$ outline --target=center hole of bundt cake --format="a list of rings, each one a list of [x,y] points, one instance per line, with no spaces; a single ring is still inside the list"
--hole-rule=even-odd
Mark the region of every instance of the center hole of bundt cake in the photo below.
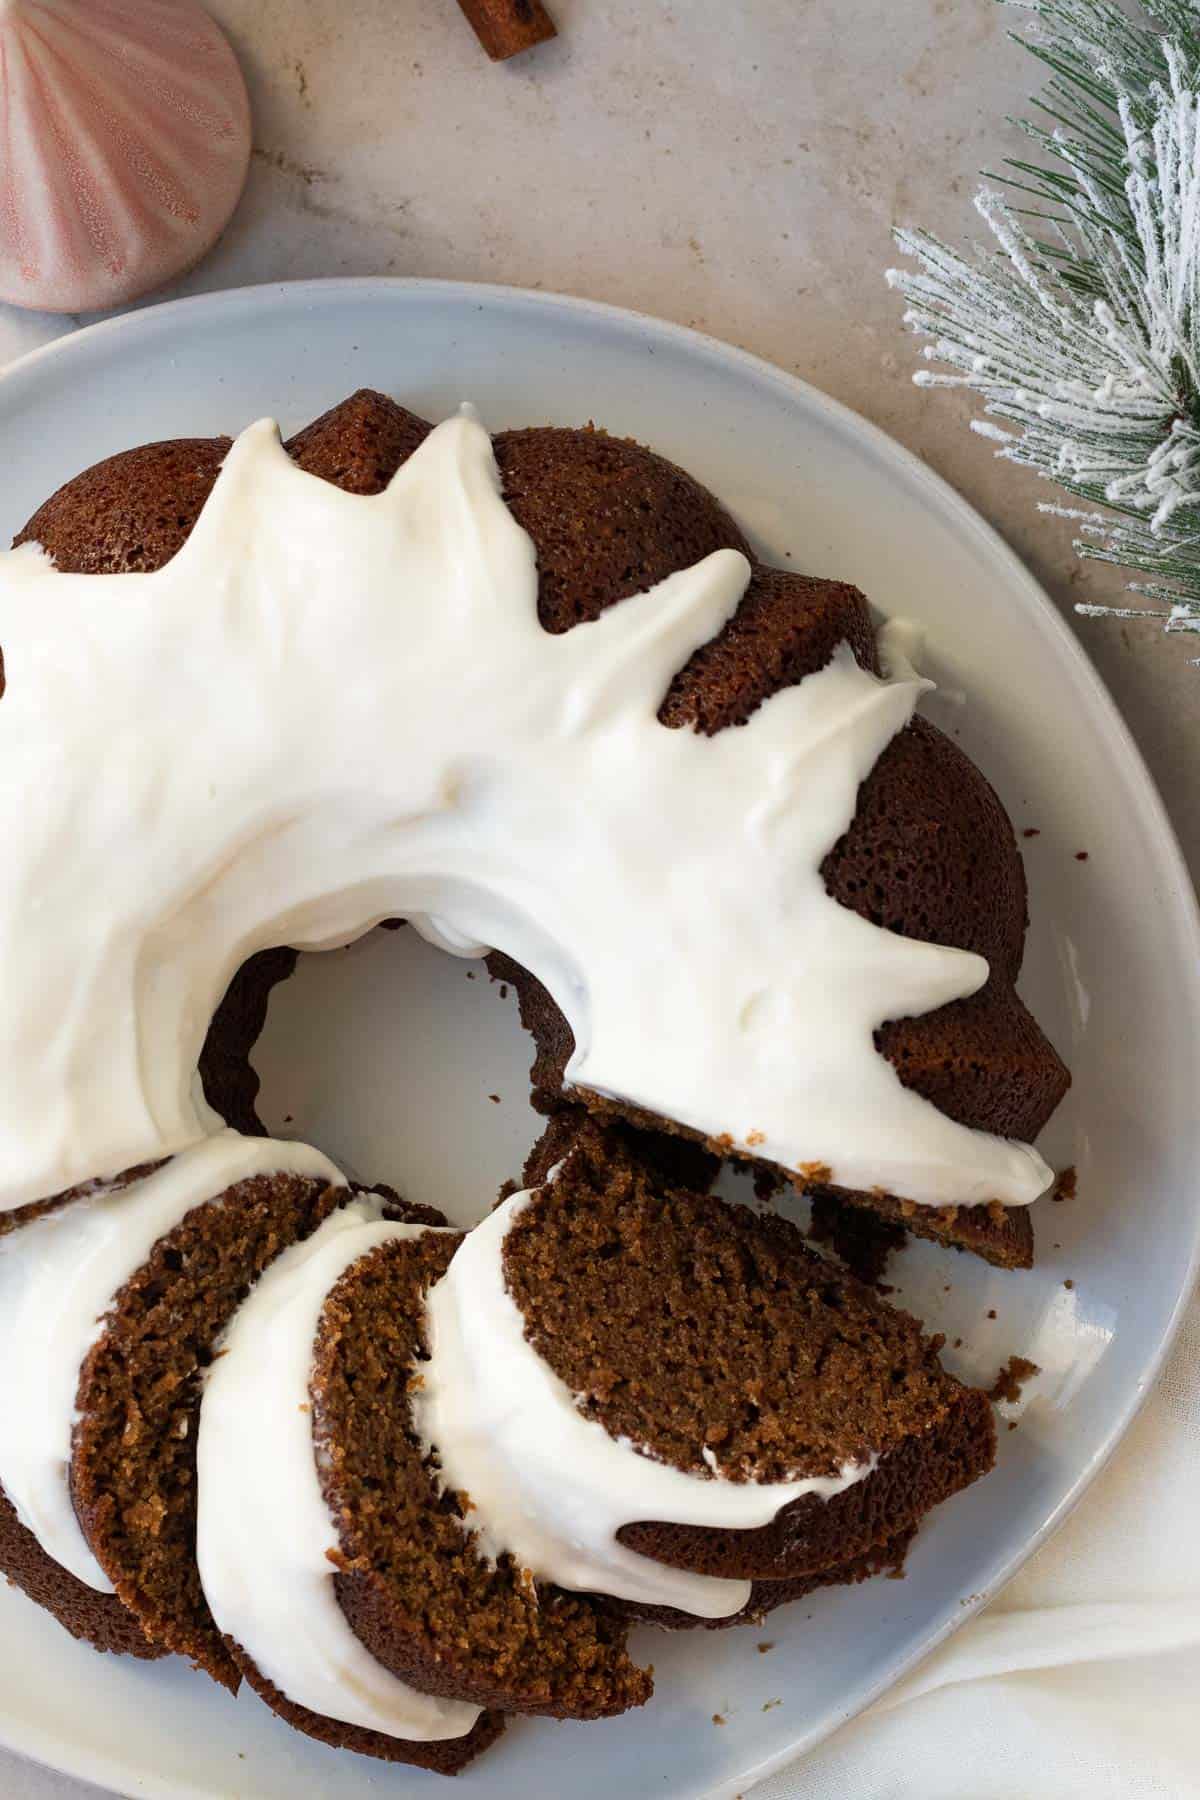
[[[516,1175],[544,1123],[529,1104],[530,1039],[522,1029],[512,985],[492,979],[482,961],[463,959],[433,948],[408,927],[375,931],[343,950],[300,955],[294,975],[272,988],[264,1026],[250,1057],[261,1084],[255,1108],[271,1136],[300,1139],[318,1146],[352,1177],[391,1184],[409,1200],[437,1206],[456,1224],[471,1224],[489,1210],[502,1183]]]

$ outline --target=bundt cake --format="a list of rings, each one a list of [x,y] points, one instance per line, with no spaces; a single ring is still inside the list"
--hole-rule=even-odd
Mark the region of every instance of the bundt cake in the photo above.
[[[1026,924],[1023,867],[1002,805],[966,756],[913,711],[926,687],[854,588],[757,564],[733,519],[687,474],[645,448],[589,428],[485,432],[468,409],[437,427],[364,390],[281,445],[273,426],[125,451],[66,483],[0,557],[0,747],[9,776],[0,938],[6,981],[0,1055],[0,1568],[81,1639],[144,1658],[179,1652],[231,1691],[244,1679],[287,1721],[324,1742],[453,1774],[497,1736],[504,1712],[597,1719],[645,1702],[652,1682],[626,1645],[633,1620],[677,1628],[745,1623],[800,1595],[897,1567],[920,1518],[990,1468],[995,1437],[987,1399],[940,1368],[937,1338],[806,1245],[796,1227],[708,1194],[724,1157],[813,1194],[816,1229],[836,1242],[908,1229],[1016,1268],[1033,1259],[1028,1205],[1051,1180],[1033,1144],[1070,1077],[1015,993]],[[395,918],[513,984],[534,1043],[533,1102],[550,1120],[517,1191],[465,1236],[432,1211],[350,1185],[318,1151],[264,1136],[249,1052],[299,952],[334,947]]]
[[[1012,1267],[1032,1260],[1027,1202],[1049,1183],[1046,1166],[1027,1148],[1066,1089],[1067,1073],[1014,992],[1026,922],[1024,879],[1011,827],[989,785],[956,746],[912,712],[919,683],[883,681],[871,619],[856,589],[754,564],[736,524],[695,481],[651,452],[593,430],[529,429],[486,437],[466,418],[432,429],[382,396],[363,391],[291,439],[286,462],[261,427],[239,440],[178,440],[123,453],[69,482],[29,520],[4,571],[10,676],[5,712],[28,752],[16,669],[41,666],[45,634],[75,633],[81,674],[102,665],[221,664],[226,715],[240,720],[238,660],[250,685],[311,667],[324,686],[283,711],[299,735],[317,703],[339,724],[337,774],[281,727],[268,747],[249,729],[211,758],[222,828],[143,928],[165,952],[184,939],[177,980],[137,991],[145,955],[81,957],[71,976],[92,998],[64,1055],[70,1082],[105,1107],[64,1104],[62,1070],[11,1095],[12,1149],[0,1195],[10,1207],[171,1150],[210,1126],[183,1065],[199,1066],[216,1109],[247,1128],[254,1095],[245,1053],[288,952],[275,953],[234,982],[202,1049],[198,1016],[214,1007],[251,930],[310,945],[342,941],[392,911],[453,950],[490,950],[493,969],[515,984],[536,1043],[535,1094],[545,1108],[570,1099],[780,1167],[790,1179]],[[311,791],[362,778],[331,689],[365,720],[364,695],[404,717],[428,768],[387,795],[387,819],[321,815],[320,876],[280,887],[280,863],[313,824]],[[255,586],[247,532],[277,564],[261,630],[240,632],[218,606],[182,636],[146,584],[111,581],[134,571],[188,597],[198,588]],[[453,680],[455,721],[479,724],[444,747],[409,693],[380,682],[380,619],[406,641],[406,689]],[[97,1022],[131,1010],[173,1053],[148,1092],[117,1030]],[[183,777],[165,798],[163,774],[124,802],[149,807],[158,826],[199,796]],[[490,834],[519,824],[541,864],[501,869]],[[86,748],[70,734],[60,754],[33,758],[43,788]],[[164,692],[162,730],[174,756],[189,696]],[[389,579],[415,619],[368,604]],[[266,801],[285,841],[271,840],[250,802]],[[441,666],[435,618],[457,657],[453,678]],[[253,824],[220,883],[210,867]],[[335,572],[316,540],[333,536],[343,561]],[[340,641],[349,647],[334,683],[323,680]],[[412,829],[403,845],[391,835],[406,806]],[[374,511],[340,500],[330,489],[377,501]],[[460,656],[468,629],[478,639],[470,666]],[[156,724],[142,713],[140,756]],[[407,739],[387,766],[412,763]],[[699,984],[669,973],[705,967]],[[331,584],[357,571],[335,603]],[[627,922],[656,916],[654,934]]]

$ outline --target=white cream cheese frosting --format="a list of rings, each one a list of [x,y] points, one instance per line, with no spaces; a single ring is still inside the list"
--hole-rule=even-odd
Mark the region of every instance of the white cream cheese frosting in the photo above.
[[[254,1174],[294,1173],[342,1185],[343,1178],[328,1159],[306,1145],[245,1137],[226,1129],[179,1155],[144,1178],[121,1189],[97,1192],[33,1221],[0,1241],[0,1482],[20,1519],[51,1557],[89,1587],[111,1594],[113,1587],[88,1546],[74,1512],[69,1487],[69,1467],[79,1374],[87,1353],[103,1332],[105,1317],[120,1289],[147,1259],[156,1241],[176,1226],[190,1210]]]
[[[845,1465],[838,1475],[762,1484],[694,1475],[657,1460],[627,1440],[619,1440],[581,1412],[569,1388],[540,1357],[525,1336],[523,1319],[504,1282],[502,1244],[515,1215],[534,1197],[531,1190],[512,1196],[466,1236],[444,1275],[427,1293],[428,1360],[413,1402],[414,1423],[423,1444],[439,1458],[443,1487],[470,1495],[469,1525],[481,1553],[494,1559],[506,1551],[535,1578],[570,1589],[599,1592],[649,1605],[672,1607],[703,1618],[726,1618],[747,1605],[751,1584],[673,1569],[627,1548],[616,1539],[620,1527],[645,1520],[742,1530],[765,1526],[790,1502],[812,1493],[828,1499],[869,1475],[877,1459]]]
[[[429,1228],[383,1220],[383,1201],[366,1195],[333,1213],[309,1239],[286,1250],[268,1267],[232,1321],[206,1379],[198,1436],[197,1560],[206,1598],[219,1628],[240,1643],[262,1674],[292,1701],[325,1716],[402,1739],[425,1741],[462,1737],[473,1727],[480,1708],[419,1693],[388,1672],[353,1634],[337,1601],[329,1552],[337,1547],[337,1533],[320,1488],[308,1391],[317,1326],[328,1293],[352,1262],[391,1239],[417,1236]]]
[[[8,686],[0,701],[0,968],[0,1209],[185,1148],[216,1128],[193,1078],[207,1025],[229,977],[249,953],[272,944],[332,948],[396,913],[459,954],[497,947],[534,973],[560,1006],[576,1039],[567,1081],[645,1108],[792,1169],[819,1163],[848,1188],[881,1188],[919,1203],[1031,1202],[1051,1178],[1034,1149],[962,1127],[905,1086],[872,1043],[876,1027],[976,992],[989,973],[981,957],[902,938],[870,924],[826,895],[819,866],[854,814],[858,786],[929,684],[905,671],[877,680],[842,645],[824,670],[766,700],[744,726],[709,736],[664,727],[655,716],[674,672],[732,616],[749,578],[745,558],[725,549],[561,636],[539,627],[534,546],[506,510],[488,435],[466,411],[435,428],[379,496],[348,495],[292,464],[269,421],[237,439],[188,542],[155,574],[81,575],[59,572],[34,545],[0,555],[0,630]]]

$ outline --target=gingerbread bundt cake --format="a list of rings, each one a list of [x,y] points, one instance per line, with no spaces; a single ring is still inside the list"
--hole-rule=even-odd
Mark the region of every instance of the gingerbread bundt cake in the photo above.
[[[0,937],[7,982],[0,1057],[0,1455],[0,1565],[79,1637],[140,1656],[182,1652],[230,1689],[244,1677],[285,1719],[324,1741],[453,1773],[497,1735],[502,1710],[591,1719],[643,1702],[651,1684],[624,1641],[632,1618],[673,1626],[742,1623],[806,1592],[894,1567],[920,1518],[989,1468],[995,1443],[986,1400],[940,1369],[936,1340],[808,1249],[792,1226],[707,1197],[718,1159],[731,1155],[814,1192],[817,1218],[881,1220],[1018,1267],[1033,1256],[1028,1206],[1051,1178],[1032,1144],[1069,1078],[1015,993],[1025,930],[1024,876],[1008,818],[978,770],[914,710],[924,687],[854,589],[757,565],[732,519],[693,479],[649,451],[587,429],[486,433],[468,411],[436,427],[364,391],[281,446],[273,428],[130,450],[68,482],[1,557],[0,745],[14,794],[41,797],[7,815]],[[514,982],[535,1044],[534,1099],[553,1118],[518,1194],[465,1238],[429,1212],[354,1191],[317,1151],[262,1138],[249,1051],[299,951],[337,945],[394,916]],[[589,1524],[581,1542],[562,1527],[564,1503]]]
[[[78,594],[62,576],[170,569],[202,514],[210,524],[196,569],[244,529],[243,494],[322,516],[316,530],[358,536],[364,581],[381,519],[319,501],[325,483],[359,496],[397,495],[396,471],[413,478],[394,508],[414,562],[397,583],[453,580],[427,545],[413,548],[412,513],[420,495],[433,539],[472,524],[475,591],[460,597],[459,646],[469,613],[493,696],[518,636],[497,623],[517,590],[532,594],[542,631],[580,649],[546,662],[537,638],[522,638],[525,692],[554,688],[538,719],[493,716],[463,672],[436,671],[511,749],[529,729],[546,766],[584,739],[576,775],[596,794],[644,782],[648,763],[666,770],[631,810],[597,822],[621,835],[612,904],[657,909],[672,956],[645,930],[602,944],[605,879],[593,842],[565,845],[563,862],[596,852],[587,880],[556,898],[580,916],[530,923],[529,909],[554,912],[529,869],[505,872],[501,894],[471,891],[490,850],[485,815],[496,772],[460,783],[450,765],[475,768],[480,747],[463,743],[430,758],[443,772],[438,815],[467,821],[465,837],[435,874],[364,867],[353,906],[316,908],[310,893],[282,895],[275,920],[253,919],[255,932],[289,929],[293,944],[344,940],[387,911],[403,911],[437,943],[492,951],[492,967],[516,984],[536,1044],[535,1095],[545,1108],[569,1098],[778,1166],[791,1179],[1012,1267],[1032,1260],[1027,1202],[1049,1183],[1045,1164],[1025,1150],[1063,1094],[1068,1074],[1014,992],[1025,930],[1025,884],[1012,830],[996,797],[966,756],[911,710],[918,694],[902,681],[878,684],[879,655],[864,599],[854,589],[753,564],[736,524],[692,478],[650,452],[596,432],[544,428],[498,434],[493,447],[505,503],[495,502],[486,440],[468,421],[432,428],[381,396],[364,391],[306,429],[286,446],[296,465],[324,482],[287,484],[267,439],[221,440],[175,441],[124,453],[74,479],[41,508],[16,541],[42,545],[56,566],[10,559],[9,578],[41,616]],[[123,1096],[125,1128],[84,1152],[68,1123],[34,1174],[28,1147],[0,1177],[11,1205],[97,1174],[74,1164],[101,1155],[107,1175],[197,1132],[197,1114],[177,1093]],[[245,1057],[271,981],[287,971],[286,952],[245,972],[201,1053],[172,1004],[157,1025],[184,1037],[217,1105],[246,1128],[254,1088]],[[714,965],[719,955],[728,979],[703,983],[699,1015],[664,967]],[[290,620],[289,656],[320,661],[333,647]],[[680,734],[626,731],[617,694]],[[706,881],[720,901],[706,930],[685,896]],[[830,765],[810,755],[826,726],[853,746]],[[527,831],[560,841],[563,818],[525,816]],[[790,961],[808,936],[817,968],[793,981]],[[410,643],[429,625],[428,607],[403,627]],[[228,505],[206,508],[223,468]],[[190,976],[216,1002],[214,969]],[[361,608],[363,665],[376,648]],[[794,838],[799,815],[814,815],[803,845]],[[847,914],[877,929],[850,936]],[[490,945],[463,928],[487,922]],[[440,505],[453,488],[466,512]],[[655,947],[631,959],[639,934]],[[538,802],[566,808],[565,792]]]

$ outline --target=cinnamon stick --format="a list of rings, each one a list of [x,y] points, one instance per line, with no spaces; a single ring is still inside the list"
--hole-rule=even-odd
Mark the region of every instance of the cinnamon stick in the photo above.
[[[540,0],[458,0],[459,5],[489,58],[494,61],[505,60],[556,36],[556,27]]]

